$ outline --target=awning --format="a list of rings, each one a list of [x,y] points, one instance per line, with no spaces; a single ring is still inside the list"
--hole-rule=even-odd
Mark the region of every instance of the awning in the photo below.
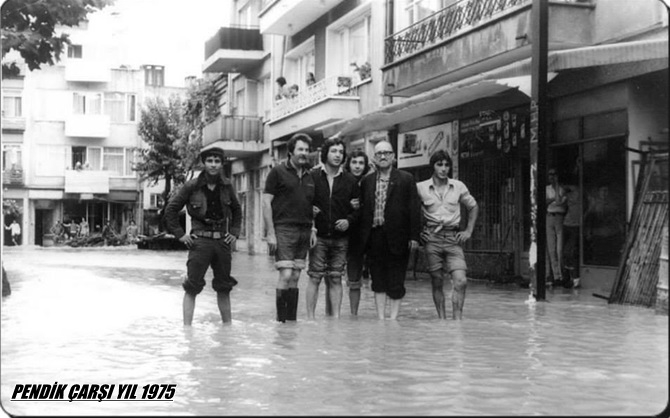
[[[490,97],[511,89],[517,89],[529,97],[530,89],[531,58],[526,59],[446,85],[412,97],[405,101],[385,106],[374,112],[344,121],[340,121],[318,128],[323,131],[325,137],[350,135],[386,129],[396,124],[402,123],[440,110],[452,108],[481,98]],[[668,59],[668,39],[655,39],[552,51],[548,55],[548,81],[552,80],[557,72],[572,69],[658,59]]]

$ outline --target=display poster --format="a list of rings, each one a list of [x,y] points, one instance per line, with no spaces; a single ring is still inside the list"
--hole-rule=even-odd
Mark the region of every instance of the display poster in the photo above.
[[[478,116],[461,120],[459,132],[460,154],[461,159],[507,154],[518,149],[519,144],[527,143],[528,129],[528,113],[520,110],[504,111],[497,112],[489,110],[480,112]]]
[[[452,158],[454,165],[454,176],[456,175],[458,162],[458,136],[454,134],[454,124],[451,122],[442,124],[418,130],[398,134],[398,168],[407,168],[421,166],[426,166],[429,164],[430,156],[436,151],[440,149],[446,150]]]

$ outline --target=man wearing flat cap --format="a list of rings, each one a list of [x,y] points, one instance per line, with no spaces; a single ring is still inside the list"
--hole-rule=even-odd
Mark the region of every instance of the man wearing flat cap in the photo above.
[[[196,297],[203,289],[205,285],[204,275],[211,265],[214,275],[211,285],[217,294],[217,301],[222,321],[227,324],[232,320],[231,315],[230,292],[237,282],[231,275],[232,247],[239,236],[242,218],[241,207],[231,181],[223,175],[224,151],[217,146],[201,150],[200,157],[204,169],[197,177],[185,183],[179,191],[170,200],[166,208],[165,215],[168,230],[188,247],[187,276],[182,286],[185,291],[183,302],[183,320],[185,326],[190,326],[193,318]],[[188,235],[179,223],[179,213],[185,204],[191,217],[192,229]]]

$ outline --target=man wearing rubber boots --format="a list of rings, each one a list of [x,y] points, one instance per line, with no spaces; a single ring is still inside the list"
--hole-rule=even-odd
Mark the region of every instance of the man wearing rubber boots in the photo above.
[[[222,321],[227,324],[232,321],[231,313],[230,292],[237,282],[231,275],[232,248],[239,235],[242,218],[241,207],[231,181],[223,175],[224,151],[216,146],[203,150],[199,156],[205,168],[198,177],[185,183],[179,191],[169,202],[166,208],[165,217],[168,230],[188,247],[187,276],[182,286],[185,291],[183,302],[183,320],[185,326],[190,326],[193,318],[196,297],[205,286],[204,276],[210,265],[214,274],[212,286],[217,293],[217,301]],[[179,221],[179,213],[185,204],[193,225],[190,234],[186,234]]]
[[[296,320],[299,295],[298,282],[301,270],[305,268],[307,252],[316,242],[316,233],[312,232],[313,214],[313,203],[315,188],[308,159],[312,141],[310,135],[298,133],[290,138],[287,144],[288,160],[274,167],[267,176],[263,198],[263,217],[266,228],[266,237],[270,252],[275,252],[275,266],[279,273],[276,292],[277,321]]]

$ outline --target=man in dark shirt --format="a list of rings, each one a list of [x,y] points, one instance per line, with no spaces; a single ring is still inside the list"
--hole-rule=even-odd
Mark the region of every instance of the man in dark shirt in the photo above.
[[[189,248],[187,267],[187,276],[182,286],[185,291],[183,303],[183,313],[184,325],[190,326],[193,318],[196,297],[205,286],[204,276],[210,264],[214,274],[212,286],[217,293],[217,302],[223,323],[231,323],[230,291],[238,282],[230,276],[232,259],[231,250],[240,232],[242,212],[235,190],[229,179],[223,176],[224,153],[222,149],[214,147],[202,151],[199,156],[205,168],[197,178],[188,181],[168,203],[165,214],[168,230]],[[190,234],[186,234],[179,223],[179,213],[185,204],[193,225]]]
[[[357,219],[358,211],[352,206],[351,201],[359,198],[359,189],[357,179],[350,173],[343,170],[346,152],[344,143],[338,139],[327,139],[321,149],[321,166],[315,168],[311,172],[315,186],[314,208],[317,239],[316,245],[310,250],[309,272],[310,280],[307,287],[307,318],[314,319],[320,283],[323,277],[327,284],[326,299],[330,301],[333,315],[339,319],[342,297],[341,279],[345,268],[350,229]]]
[[[298,299],[298,281],[301,270],[305,268],[307,251],[316,241],[316,236],[311,230],[313,219],[312,203],[314,195],[314,185],[307,157],[310,151],[312,138],[305,134],[299,133],[292,136],[287,145],[288,151],[288,161],[274,167],[268,175],[263,196],[263,216],[266,227],[266,237],[270,252],[275,254],[275,266],[279,272],[276,294],[277,321],[296,320]]]

